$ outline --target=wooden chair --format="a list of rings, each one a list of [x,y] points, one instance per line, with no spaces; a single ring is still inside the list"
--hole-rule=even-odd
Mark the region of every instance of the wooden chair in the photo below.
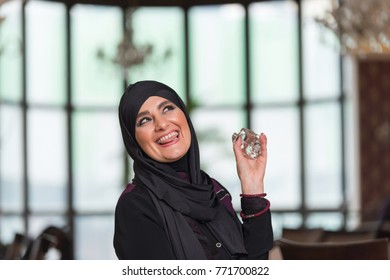
[[[333,242],[329,243],[315,242],[299,242],[281,238],[277,242],[282,254],[283,259],[288,260],[389,260],[388,244],[389,242],[387,238],[347,242]]]
[[[323,242],[340,242],[357,241],[374,239],[375,237],[375,232],[373,231],[354,231],[340,230],[334,231],[324,230],[321,237],[320,241]]]
[[[390,238],[390,221],[382,221],[378,226],[375,233],[376,238]]]
[[[382,237],[390,238],[390,197],[388,197],[384,202],[381,210],[380,219],[378,225],[376,229],[376,237],[379,238],[384,238]]]
[[[46,259],[48,253],[50,249],[56,250],[61,260],[72,260],[72,242],[67,233],[64,229],[53,226],[49,226],[39,235],[33,243],[30,251],[26,258],[28,259],[39,260]]]
[[[282,238],[302,242],[315,242],[319,241],[322,235],[322,229],[318,228],[309,229],[305,228],[283,228],[282,231]],[[283,258],[278,242],[275,242],[274,246],[273,247],[269,253],[269,259],[275,260],[279,260],[283,259]]]
[[[311,228],[313,229],[301,228],[296,229],[290,228],[283,228],[282,231],[282,238],[295,241],[302,242],[317,242],[321,240],[323,230],[320,228]]]
[[[4,258],[6,260],[19,260],[23,258],[32,242],[29,238],[24,235],[19,233],[15,233],[13,242],[7,246]]]

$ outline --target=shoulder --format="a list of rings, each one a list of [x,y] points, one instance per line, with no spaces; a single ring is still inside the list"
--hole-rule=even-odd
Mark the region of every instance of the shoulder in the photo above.
[[[129,183],[118,198],[118,204],[124,202],[122,201],[140,200],[138,199],[144,200],[151,201],[150,193],[143,187],[137,185],[133,183]]]
[[[158,216],[157,214],[157,210],[154,204],[148,191],[144,188],[133,184],[129,184],[119,197],[115,210],[116,216],[121,216],[128,219],[133,218],[138,219],[143,217],[147,217],[149,218]]]

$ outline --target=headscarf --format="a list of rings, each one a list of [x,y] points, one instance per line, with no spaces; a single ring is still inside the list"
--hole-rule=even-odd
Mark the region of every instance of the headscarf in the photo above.
[[[145,185],[160,199],[163,200],[176,210],[196,219],[206,221],[213,219],[215,212],[213,205],[215,202],[215,196],[211,182],[206,174],[200,170],[199,153],[198,143],[194,129],[185,106],[183,102],[174,90],[164,84],[154,81],[140,81],[128,87],[121,99],[119,107],[119,117],[123,140],[128,153],[134,161],[133,169],[135,174],[134,183]],[[135,139],[135,121],[140,108],[145,101],[152,96],[157,96],[165,98],[172,102],[182,110],[187,120],[190,129],[191,137],[191,144],[187,156],[188,156],[189,182],[178,175],[176,171],[167,164],[158,162],[152,159],[144,153]]]
[[[135,176],[133,180],[134,185],[146,188],[149,192],[163,220],[167,233],[177,259],[204,259],[204,253],[191,229],[183,216],[184,215],[201,222],[209,223],[214,229],[217,235],[222,235],[222,231],[227,231],[223,227],[230,224],[232,219],[228,217],[226,211],[221,211],[221,205],[217,202],[216,197],[210,177],[200,169],[199,148],[195,131],[183,101],[174,90],[166,85],[156,81],[140,81],[128,86],[120,101],[119,108],[119,119],[123,140],[127,151],[134,161],[133,167]],[[182,170],[188,170],[189,181],[180,176],[173,165],[159,162],[146,155],[137,142],[135,136],[135,124],[137,115],[143,103],[151,96],[158,96],[173,102],[185,115],[191,134],[191,144],[184,161],[178,161],[182,164],[189,164]],[[230,246],[232,251],[243,251],[242,242],[229,240],[238,236],[228,234],[226,238],[219,236],[221,240],[226,239],[225,242]],[[237,226],[233,223],[233,227]]]

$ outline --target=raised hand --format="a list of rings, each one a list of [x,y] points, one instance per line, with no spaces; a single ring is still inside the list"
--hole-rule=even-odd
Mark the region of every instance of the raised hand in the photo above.
[[[267,138],[265,134],[261,133],[260,135],[261,153],[259,157],[255,159],[252,159],[244,155],[240,147],[242,142],[241,137],[237,137],[239,138],[233,144],[233,148],[235,156],[236,162],[237,171],[241,184],[242,194],[257,194],[264,193],[264,179],[266,167],[267,159]]]

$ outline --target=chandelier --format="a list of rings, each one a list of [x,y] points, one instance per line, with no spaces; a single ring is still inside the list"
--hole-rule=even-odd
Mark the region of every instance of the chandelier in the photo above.
[[[0,30],[1,32],[1,28],[2,24],[6,18],[5,17],[1,12],[0,14]],[[3,43],[0,43],[0,54],[1,56],[4,52],[4,48]],[[9,0],[0,0],[0,7],[1,9],[1,5],[2,5]]]
[[[331,9],[327,11],[323,17],[315,19],[318,23],[334,32],[339,40],[342,54],[356,54],[381,53],[390,53],[390,0],[333,0]]]
[[[0,13],[0,28],[2,23],[5,19],[5,16]],[[1,6],[2,5],[9,0],[0,0],[0,8]]]
[[[145,60],[152,52],[153,48],[151,44],[147,44],[143,46],[137,46],[134,44],[133,37],[132,19],[132,15],[136,9],[128,9],[126,12],[126,17],[125,30],[124,35],[122,41],[118,44],[116,56],[112,59],[114,63],[120,65],[123,69],[127,69],[134,65],[138,65],[143,64]]]
[[[125,28],[124,33],[122,39],[117,46],[116,54],[112,58],[108,58],[111,62],[120,67],[123,71],[124,76],[126,76],[130,68],[134,66],[141,65],[145,63],[147,58],[151,55],[154,47],[150,44],[142,45],[144,46],[135,45],[133,38],[132,15],[136,8],[126,9],[126,15]],[[97,57],[102,60],[106,60],[107,56],[102,49],[99,49],[97,53]]]

